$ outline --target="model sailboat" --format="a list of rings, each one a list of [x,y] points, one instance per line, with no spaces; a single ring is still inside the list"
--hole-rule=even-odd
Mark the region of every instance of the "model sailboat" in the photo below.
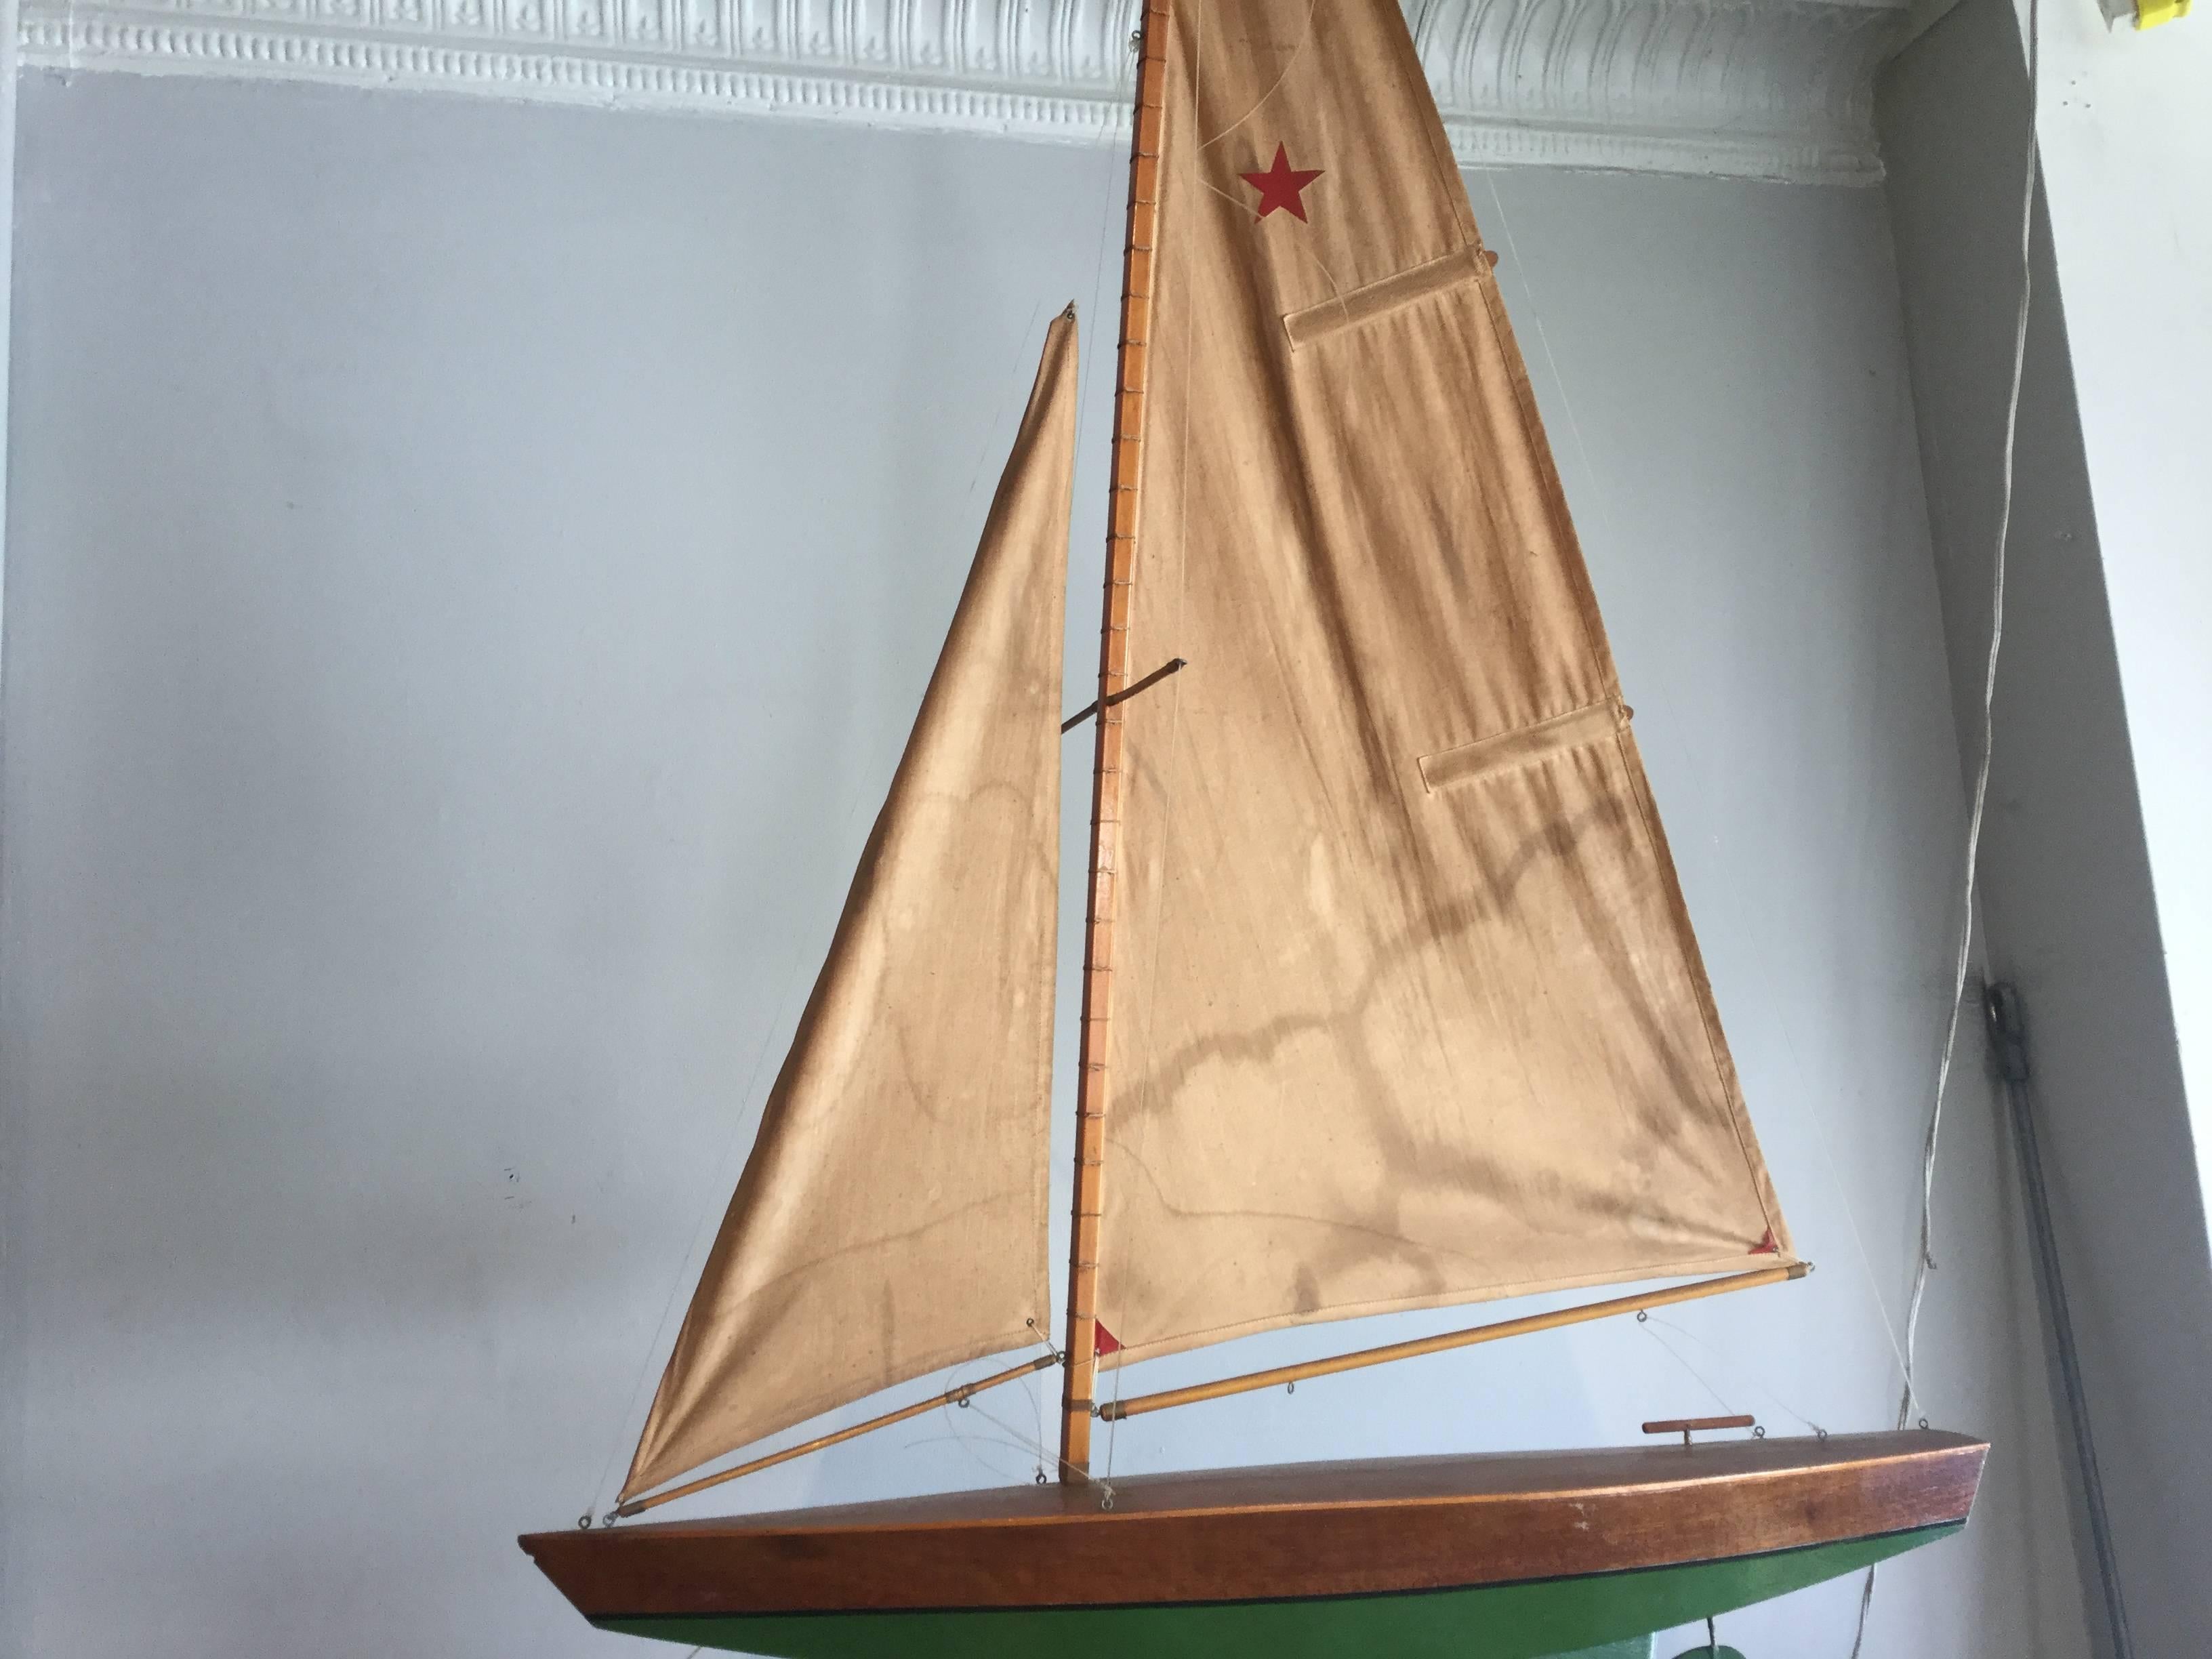
[[[769,1655],[1200,1652],[1542,1656],[1644,1632],[1850,1570],[1964,1524],[1986,1448],[1934,1432],[1502,1457],[1456,1456],[1090,1481],[1092,1424],[1530,1329],[1800,1277],[1800,1264],[1745,1109],[1543,432],[1455,163],[1395,0],[1148,0],[1143,18],[1122,307],[1085,952],[1073,1240],[1064,1350],[1051,1347],[1046,1237],[1062,623],[1076,376],[1073,316],[1058,319],[939,664],[646,1425],[616,1514],[626,1517],[825,1442],[697,1477],[698,1469],[825,1411],[957,1363],[1008,1356],[955,1397],[1065,1364],[1059,1484],[835,1510],[532,1535],[523,1545],[582,1612],[605,1627]],[[1290,1325],[1658,1279],[1668,1288],[1190,1389],[1101,1401],[1101,1370]]]

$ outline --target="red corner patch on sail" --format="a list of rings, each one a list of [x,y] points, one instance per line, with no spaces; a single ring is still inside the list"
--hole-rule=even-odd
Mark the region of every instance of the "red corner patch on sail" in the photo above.
[[[1108,1357],[1120,1351],[1122,1345],[1101,1322],[1094,1321],[1095,1352],[1099,1358]]]
[[[1750,1255],[1779,1254],[1779,1246],[1771,1226],[1765,1232],[1760,1242],[1752,1249]]]

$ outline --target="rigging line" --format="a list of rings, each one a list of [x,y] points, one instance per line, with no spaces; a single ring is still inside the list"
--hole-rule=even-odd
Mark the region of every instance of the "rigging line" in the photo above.
[[[979,1406],[971,1407],[1011,1437],[1011,1443],[1042,1462],[1054,1465],[1056,1468],[1080,1473],[1074,1464],[1060,1457],[1040,1439],[1033,1441],[1027,1440],[1018,1427],[994,1416]],[[1110,1483],[1103,1479],[1093,1479],[1091,1483],[1110,1493]],[[951,1438],[961,1438],[961,1431],[956,1430]],[[914,1444],[932,1443],[928,1440],[908,1443]]]
[[[957,1402],[1060,1363],[1060,1357],[1054,1352],[1040,1358],[947,1390],[942,1394],[871,1418],[684,1482],[678,1486],[629,1499],[613,1510],[613,1519],[625,1519],[809,1455],[840,1445],[878,1430],[909,1421],[948,1401]]]
[[[1519,252],[1512,223],[1495,181],[1495,169],[1485,169],[1483,176],[1497,210],[1498,222],[1509,251],[1528,288],[1522,305],[1534,325],[1587,478],[1590,481],[1596,516],[1607,539],[1613,536],[1606,495],[1594,488],[1599,475],[1586,442],[1566,380],[1554,354],[1526,264]],[[1826,1164],[1855,1245],[1856,1257],[1869,1295],[1873,1303],[1900,1377],[1910,1375],[1906,1352],[1884,1298],[1848,1191],[1830,1147],[1825,1119],[1818,1106],[1816,1092],[1808,1088],[1803,1093]],[[1781,1032],[1794,1068],[1805,1074],[1786,1027]]]
[[[1887,1304],[1850,1197],[1829,1142],[1825,1116],[1817,1104],[1815,1091],[1808,1088],[1802,1095],[1815,1130],[1816,1139],[1853,1241],[1861,1279],[1873,1302],[1900,1379],[1909,1378],[1910,1367]],[[1794,1043],[1790,1042],[1785,1024],[1782,1034],[1794,1065],[1797,1065]]]
[[[1044,1389],[1042,1385],[1027,1389],[1025,1392],[1032,1404],[1036,1420],[1035,1438],[1031,1444],[1039,1455],[1042,1456],[1047,1431],[1047,1406]],[[1044,1474],[1042,1462],[1037,1471],[1041,1479]]]
[[[1735,1414],[1738,1407],[1720,1392],[1711,1381],[1653,1328],[1650,1322],[1639,1322],[1641,1328],[1686,1370],[1691,1375],[1707,1393],[1729,1413]]]
[[[1019,1452],[1025,1457],[1034,1455],[1039,1449],[1017,1427],[971,1401],[967,1409],[999,1431],[996,1435],[963,1428],[953,1416],[954,1404],[949,1401],[942,1403],[941,1415],[945,1418],[945,1434],[902,1442],[902,1448],[908,1449],[927,1444],[948,1441],[958,1446],[972,1461],[994,1476],[1003,1479],[1007,1472],[981,1454],[979,1444],[990,1444]]]
[[[1108,1451],[1106,1463],[1106,1480],[1110,1483],[1120,1424],[1119,1408],[1122,1396],[1122,1385],[1127,1369],[1126,1364],[1117,1364],[1115,1369],[1115,1394],[1114,1398],[1116,1412],[1108,1428]]]
[[[999,1418],[978,1403],[980,1390],[960,1398],[958,1380],[962,1370],[986,1363],[981,1358],[953,1366],[946,1376],[956,1386],[936,1401],[945,1419],[947,1433],[902,1442],[906,1449],[949,1440],[957,1444],[981,1466],[1002,1478],[1006,1471],[991,1464],[975,1449],[976,1442],[992,1440],[994,1437],[963,1431],[951,1413],[956,1407],[967,1409],[1000,1431],[1000,1442],[1025,1454],[1041,1452],[1042,1425],[1041,1394],[1028,1384],[1048,1372],[1040,1367],[1022,1379],[1024,1395],[1037,1406],[1040,1440],[1031,1441],[1013,1425]],[[1064,1364],[1064,1358],[1034,1319],[1027,1322],[1048,1357]]]
[[[1823,1426],[1794,1408],[1759,1380],[1758,1375],[1687,1328],[1655,1315],[1650,1316],[1650,1325],[1662,1325],[1701,1348],[1724,1366],[1735,1370],[1743,1384],[1748,1386],[1789,1417],[1820,1435],[1827,1433]]]
[[[971,500],[979,483],[981,473],[988,465],[1000,426],[994,422],[986,431],[963,501]],[[1033,307],[1032,313],[1025,324],[1020,340],[1016,360],[1015,385],[1020,385],[1020,366],[1027,361],[1027,348],[1031,331],[1044,302],[1041,299]],[[1018,435],[1020,423],[1018,416],[1016,427]]]
[[[1932,1269],[1933,1195],[1944,1097],[1950,1074],[1972,953],[1978,856],[1994,750],[1994,700],[2003,631],[2007,550],[2014,505],[2018,433],[2033,291],[2034,209],[2039,158],[2039,0],[2028,0],[2025,29],[2027,128],[2020,226],[2021,282],[2002,453],[1999,515],[1992,560],[1990,628],[1981,702],[1981,744],[1967,832],[1960,924],[1951,1000],[1923,1157],[1920,1241],[1905,1322],[1905,1376],[1898,1421],[1901,1430],[1910,1419],[1913,1401],[1917,1326]],[[1862,1653],[1875,1586],[1876,1570],[1869,1566],[1863,1582],[1850,1659]]]
[[[711,1200],[714,1192],[729,1190],[734,1183],[722,1180],[749,1123],[757,1133],[764,1098],[749,1113],[742,1116],[714,1165],[715,1182],[708,1189],[708,1201],[672,1280],[637,1376],[629,1395],[618,1437],[592,1490],[592,1500],[597,1502],[630,1438],[629,1427],[636,1418],[639,1397],[651,1376],[676,1303],[692,1275],[690,1270],[710,1224],[717,1218]],[[787,968],[774,1018],[766,1026],[741,1097],[752,1100],[767,1054],[782,1028],[782,1018],[805,963],[805,946],[796,945]]]
[[[1594,489],[1598,473],[1592,460],[1567,384],[1553,351],[1540,310],[1530,297],[1524,307],[1534,326],[1587,477],[1590,482],[1596,508],[1608,539],[1613,539],[1610,516],[1603,494]],[[1528,268],[1520,254],[1511,222],[1496,185],[1494,169],[1484,169],[1483,177],[1498,211],[1498,222],[1505,235],[1508,251],[1533,296],[1534,283],[1528,280]]]

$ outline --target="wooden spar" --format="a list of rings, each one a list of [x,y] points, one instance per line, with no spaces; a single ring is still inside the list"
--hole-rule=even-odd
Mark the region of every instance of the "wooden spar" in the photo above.
[[[1127,685],[1127,640],[1134,560],[1164,106],[1169,0],[1146,0],[1139,47],[1110,474],[1109,518],[1104,586],[1077,1096],[1077,1124],[1060,1471],[1063,1481],[1088,1480],[1097,1349],[1096,1302],[1105,1138],[1107,1029],[1112,1009],[1113,937],[1123,788],[1123,720],[1115,703]]]
[[[1756,1427],[1756,1418],[1748,1414],[1733,1414],[1725,1416],[1691,1419],[1646,1421],[1641,1425],[1642,1431],[1646,1435],[1681,1433],[1686,1448],[1692,1443],[1692,1437],[1695,1432],[1729,1429]]]
[[[1186,659],[1176,658],[1115,695],[1111,701],[1111,705],[1118,705],[1188,665]],[[1101,703],[1095,701],[1063,721],[1060,729],[1064,735],[1098,712]]]
[[[1558,1310],[1176,1389],[1103,1406],[1098,1414],[1106,1420],[1116,1420],[1158,1411],[1504,1339],[1804,1277],[1810,1268],[1805,1263],[1792,1263],[1578,1307]]]
[[[622,1504],[612,1511],[612,1518],[628,1518],[678,1499],[855,1437],[872,1431],[917,1417],[947,1404],[963,1404],[975,1395],[1059,1364],[1060,1355],[1048,1353],[1035,1359],[917,1403],[678,1486],[665,1492]]]

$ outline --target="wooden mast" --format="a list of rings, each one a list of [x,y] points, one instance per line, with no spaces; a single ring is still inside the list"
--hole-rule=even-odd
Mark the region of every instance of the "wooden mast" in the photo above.
[[[1123,721],[1116,700],[1127,685],[1127,641],[1135,547],[1166,74],[1167,28],[1170,0],[1146,0],[1139,35],[1111,462],[1109,534],[1105,571],[1077,1095],[1077,1123],[1060,1458],[1062,1480],[1088,1479],[1097,1354],[1096,1296],[1105,1138],[1107,1027],[1112,1007],[1115,884],[1124,787]]]

